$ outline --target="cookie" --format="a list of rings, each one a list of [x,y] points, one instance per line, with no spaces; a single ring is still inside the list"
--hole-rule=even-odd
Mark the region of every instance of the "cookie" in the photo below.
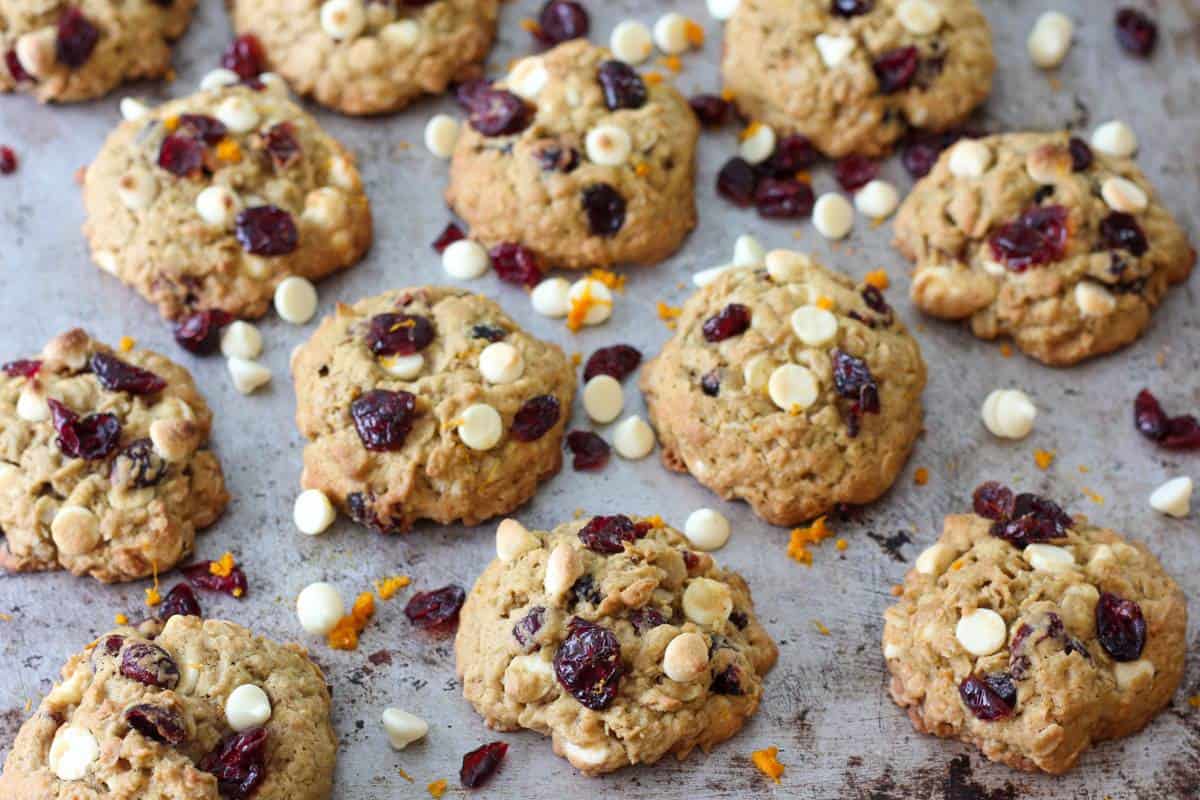
[[[1023,352],[1048,365],[1067,365],[1120,348],[1140,337],[1170,285],[1187,280],[1196,253],[1143,174],[1131,160],[1095,151],[1082,140],[1063,133],[1008,133],[976,140],[962,140],[943,154],[932,171],[914,187],[895,219],[895,246],[916,264],[910,295],[917,306],[936,317],[967,320],[974,334],[986,340],[1008,335]]]
[[[645,79],[606,50],[578,39],[516,62],[507,76],[490,86],[480,81],[460,88],[459,97],[469,113],[453,154],[446,200],[470,226],[472,237],[490,245],[513,241],[533,250],[548,266],[566,268],[604,267],[617,263],[654,264],[674,253],[697,221],[694,200],[694,160],[699,124],[684,98],[671,86]]]
[[[940,540],[922,554],[906,577],[900,601],[886,611],[882,646],[891,675],[891,697],[909,713],[916,730],[975,744],[987,758],[1024,770],[1060,773],[1069,770],[1092,743],[1132,735],[1167,705],[1182,677],[1186,645],[1187,612],[1184,594],[1145,547],[1077,516],[1073,519],[1050,500],[988,482],[975,491],[974,514],[947,516]]]
[[[642,371],[641,384],[667,467],[688,473],[725,499],[745,499],[759,516],[775,525],[793,525],[831,511],[836,505],[870,503],[890,488],[907,459],[922,426],[921,394],[927,373],[919,348],[875,285],[853,283],[800,253],[778,250],[766,255],[766,269],[730,268],[692,296],[683,307],[674,336]]]
[[[323,674],[299,646],[274,644],[233,623],[174,615],[157,636],[145,636],[128,626],[109,632],[67,662],[57,683],[18,733],[0,778],[0,795],[11,800],[151,798],[190,798],[196,800],[326,800],[330,797],[337,742],[330,722],[330,692]]]
[[[425,287],[393,291],[348,306],[340,304],[293,357],[298,427],[309,442],[304,451],[303,487],[320,490],[356,521],[382,532],[403,532],[419,519],[473,525],[494,516],[509,513],[532,497],[538,485],[561,468],[562,440],[575,388],[574,370],[560,348],[528,335],[489,298],[457,289]]]
[[[44,102],[85,100],[100,97],[127,80],[164,77],[170,70],[171,42],[181,36],[188,26],[197,0],[127,0],[117,3],[106,0],[49,1],[13,0],[0,8],[0,52],[5,60],[0,72],[0,92],[24,91]]]
[[[236,31],[258,37],[270,64],[297,91],[343,113],[359,115],[397,111],[424,94],[441,94],[451,83],[477,77],[496,33],[499,0],[425,0],[421,2],[382,3],[369,0],[303,0],[232,0],[229,4]]]
[[[803,134],[822,153],[835,158],[853,154],[876,156],[886,155],[911,127],[940,131],[960,125],[990,93],[995,61],[988,22],[971,0],[742,0],[726,27],[722,72],[725,88],[746,117],[772,127],[778,134]]]
[[[369,207],[353,157],[298,106],[283,96],[287,93],[278,82],[220,87],[164,104],[139,119],[122,123],[109,137],[86,173],[83,192],[87,218],[84,229],[95,262],[156,304],[165,317],[174,319],[197,310],[221,309],[237,317],[259,317],[267,311],[277,285],[291,275],[314,280],[357,263],[370,245],[372,230]]]
[[[64,569],[108,583],[135,580],[170,568],[192,553],[196,530],[212,525],[229,501],[219,461],[207,446],[213,416],[186,370],[159,354],[143,350],[115,352],[76,328],[51,340],[38,358],[8,362],[0,368],[0,530],[0,567],[16,572]]]
[[[511,518],[497,528],[497,557],[480,577],[463,606],[455,645],[457,669],[467,699],[491,728],[502,730],[530,729],[552,736],[554,751],[587,775],[599,775],[630,764],[653,763],[671,753],[681,760],[698,746],[706,752],[738,732],[757,709],[763,692],[762,681],[777,659],[777,646],[756,619],[749,588],[739,575],[720,568],[708,554],[691,552],[681,534],[655,518],[638,522],[620,514],[572,521],[547,532],[531,532]]]

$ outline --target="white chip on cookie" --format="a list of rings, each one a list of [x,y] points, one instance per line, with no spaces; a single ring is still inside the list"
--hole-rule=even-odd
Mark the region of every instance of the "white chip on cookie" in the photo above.
[[[68,724],[64,724],[57,730],[51,743],[48,755],[48,765],[55,776],[64,781],[78,781],[83,779],[100,754],[100,746],[95,736],[86,729]]]
[[[509,89],[522,98],[531,102],[535,101],[538,96],[549,80],[549,73],[540,57],[529,57],[516,62],[505,82]]]
[[[144,117],[150,110],[148,106],[137,98],[129,97],[124,97],[119,104],[119,110],[123,119],[127,121],[136,121]]]
[[[566,593],[582,573],[583,566],[578,555],[573,547],[565,543],[560,543],[551,552],[547,560],[543,584],[545,592],[551,599],[559,597]]]
[[[777,367],[772,373],[768,381],[768,394],[777,407],[784,411],[791,413],[805,410],[815,402],[819,393],[819,386],[813,373],[807,367],[789,363]]]
[[[327,0],[320,7],[319,17],[322,29],[331,37],[338,40],[353,39],[364,31],[366,24],[366,15],[363,0]]]
[[[519,522],[515,519],[507,518],[499,523],[496,534],[496,545],[497,557],[504,562],[511,562],[526,552],[538,549],[541,545],[540,540]]]
[[[703,577],[691,580],[685,589],[682,601],[682,608],[687,619],[698,625],[706,627],[715,627],[728,620],[733,608],[732,596],[728,585],[712,579]]]
[[[420,352],[404,355],[391,355],[379,357],[378,362],[381,368],[390,376],[404,380],[412,380],[421,374],[425,364],[425,358]]]
[[[956,640],[971,654],[980,657],[989,655],[1000,649],[1007,639],[1007,625],[999,614],[990,609],[980,608],[966,614],[959,619],[955,631]]]
[[[827,344],[836,338],[839,326],[837,317],[829,311],[814,305],[808,305],[797,308],[792,314],[790,320],[792,329],[795,334],[806,346],[819,347]]]
[[[241,202],[235,193],[226,186],[218,185],[213,185],[205,188],[197,195],[195,203],[196,212],[205,223],[215,228],[226,229],[231,227],[237,214],[241,207]]]
[[[199,84],[199,88],[203,91],[210,91],[238,84],[241,79],[237,73],[230,69],[222,68],[213,69],[204,75]]]
[[[240,732],[265,725],[272,715],[272,707],[268,695],[260,686],[253,684],[241,684],[230,693],[225,704],[225,715],[227,723],[235,731]]]
[[[948,167],[951,173],[957,177],[964,178],[974,178],[982,176],[991,164],[993,159],[993,154],[989,145],[974,139],[963,139],[953,146],[949,155]]]
[[[824,33],[815,35],[814,44],[825,66],[830,69],[836,69],[853,53],[857,46],[854,38],[850,36]]]
[[[1149,199],[1145,191],[1134,182],[1122,177],[1110,177],[1104,181],[1101,187],[1101,194],[1106,204],[1114,211],[1135,214],[1143,211],[1148,207]]]
[[[245,133],[254,129],[260,121],[260,116],[254,105],[244,98],[239,96],[234,96],[222,101],[217,107],[215,117],[233,133]]]
[[[942,13],[937,5],[929,0],[901,0],[895,11],[895,16],[906,30],[914,35],[925,36],[935,33],[941,26],[943,21]]]
[[[1117,305],[1117,300],[1109,290],[1098,283],[1090,281],[1082,281],[1075,285],[1074,298],[1081,314],[1086,317],[1094,317],[1105,316],[1113,312]]]
[[[1035,570],[1054,573],[1068,572],[1076,566],[1075,556],[1068,550],[1062,547],[1041,543],[1028,544],[1022,554]]]
[[[628,160],[632,150],[632,140],[628,132],[620,126],[611,124],[601,124],[591,129],[585,139],[585,149],[587,156],[592,162],[604,166],[620,166]]]
[[[127,208],[134,211],[144,210],[149,206],[158,194],[158,181],[152,173],[145,169],[139,167],[135,167],[119,178],[117,184],[117,195]]]
[[[682,633],[671,640],[664,651],[662,664],[664,674],[673,681],[684,683],[695,681],[708,672],[709,662],[709,646],[703,635],[695,632]]]
[[[457,431],[459,437],[467,447],[477,451],[486,451],[498,444],[503,434],[503,421],[498,411],[493,407],[484,403],[477,403],[466,408],[459,415]]]
[[[520,352],[508,342],[495,342],[490,344],[481,351],[479,358],[479,368],[482,375],[489,382],[495,384],[509,384],[520,378],[524,371],[525,365]]]

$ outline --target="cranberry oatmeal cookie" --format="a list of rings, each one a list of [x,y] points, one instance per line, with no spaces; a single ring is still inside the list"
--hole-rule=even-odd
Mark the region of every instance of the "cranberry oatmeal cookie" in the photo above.
[[[876,286],[853,282],[799,253],[777,250],[766,255],[766,269],[730,268],[691,297],[684,306],[673,338],[642,371],[641,386],[669,468],[687,472],[723,498],[746,500],[760,517],[775,525],[792,525],[826,513],[839,504],[860,504],[875,500],[891,486],[904,464],[922,427],[921,395],[927,374],[919,348]]]
[[[219,463],[207,446],[213,416],[185,369],[154,352],[139,350],[117,353],[76,328],[51,340],[38,358],[8,362],[0,368],[0,528],[0,567],[12,571],[68,570],[106,582],[132,581],[172,567],[192,552],[196,531],[213,523],[229,501]]]
[[[1062,367],[1117,349],[1137,339],[1149,325],[1151,315],[1171,285],[1187,280],[1196,257],[1185,235],[1133,161],[1095,151],[1082,140],[1063,132],[1003,134],[976,140],[962,140],[944,153],[928,176],[919,182],[901,207],[895,223],[895,246],[916,263],[911,295],[917,306],[936,317],[968,320],[975,335],[987,339],[1010,335],[1021,350],[1043,363]]]
[[[465,696],[492,728],[503,730],[531,729],[552,736],[554,751],[587,775],[600,775],[630,764],[653,763],[669,753],[682,760],[697,746],[706,751],[737,733],[758,708],[763,678],[777,660],[778,648],[756,618],[749,589],[741,576],[718,567],[710,555],[691,551],[682,535],[655,518],[638,522],[619,514],[569,522],[549,532],[531,532],[511,518],[502,521],[497,530],[497,558],[481,575],[462,609],[455,650]]]
[[[1060,773],[1069,770],[1091,743],[1135,734],[1166,706],[1183,676],[1188,611],[1182,591],[1141,543],[1130,545],[1114,532],[1071,517],[1050,500],[1030,494],[1017,494],[996,483],[985,483],[975,491],[974,514],[947,516],[941,539],[921,555],[906,578],[901,600],[886,612],[882,647],[892,676],[891,695],[907,711],[917,730],[974,744],[989,758],[1020,769]]]
[[[478,81],[459,88],[459,98],[469,113],[453,155],[446,201],[470,224],[472,237],[490,245],[514,241],[531,249],[552,267],[587,268],[623,262],[654,264],[673,254],[696,223],[694,199],[694,155],[700,126],[684,98],[670,85],[649,82],[603,49],[578,39],[516,62],[508,75],[491,85]]]
[[[304,450],[303,487],[320,490],[357,522],[384,532],[405,531],[418,519],[473,525],[521,506],[561,465],[563,435],[575,388],[574,370],[560,348],[525,333],[492,300],[462,290],[428,287],[393,291],[348,306],[340,304],[292,359],[300,432],[311,441]]]
[[[165,317],[174,319],[193,311],[218,309],[239,317],[257,317],[266,313],[278,283],[293,275],[315,280],[356,263],[370,246],[372,231],[370,210],[353,157],[303,110],[285,97],[281,83],[257,83],[217,88],[164,104],[138,120],[124,122],[111,134],[86,174],[83,196],[88,217],[84,229],[95,262],[156,304]]]
[[[742,0],[726,27],[722,72],[725,85],[743,114],[782,133],[801,133],[830,158],[854,154],[877,156],[886,154],[911,127],[940,131],[960,125],[989,94],[995,64],[988,21],[971,0]]]
[[[0,794],[8,800],[170,798],[196,800],[328,800],[331,790],[337,743],[330,721],[330,692],[322,672],[299,646],[276,644],[232,623],[189,616],[172,616],[155,637],[124,626],[101,637],[65,664],[61,678],[18,734],[0,779]],[[159,625],[143,625],[148,634]]]
[[[0,92],[24,91],[43,101],[80,101],[101,96],[126,80],[163,77],[170,69],[171,42],[181,36],[188,26],[196,0],[73,0],[8,0],[0,5],[0,53],[5,61],[0,70]]]
[[[234,26],[240,34],[254,34],[263,44],[268,61],[297,91],[343,113],[358,115],[397,111],[424,94],[441,94],[451,82],[477,77],[496,33],[499,0],[300,0],[230,0]]]

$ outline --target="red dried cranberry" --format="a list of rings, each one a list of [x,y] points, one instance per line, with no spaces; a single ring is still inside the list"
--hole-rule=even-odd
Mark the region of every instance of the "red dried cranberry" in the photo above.
[[[235,222],[235,236],[245,251],[255,255],[270,256],[286,255],[294,251],[298,245],[299,234],[292,216],[287,212],[273,205],[267,205],[248,208],[238,213]]]
[[[546,144],[534,150],[534,156],[544,171],[557,171],[565,174],[571,172],[578,167],[580,160],[579,152],[575,148],[553,144]]]
[[[710,127],[718,127],[725,124],[731,116],[732,104],[720,96],[712,94],[701,94],[693,97],[689,100],[689,105],[701,124]]]
[[[1134,418],[1135,424],[1140,433],[1167,449],[1176,450],[1191,450],[1200,449],[1200,421],[1193,415],[1168,416],[1152,393],[1144,389],[1136,397],[1134,407]]]
[[[158,166],[179,177],[186,177],[199,174],[204,168],[204,153],[202,145],[196,140],[190,137],[178,134],[170,134],[164,138],[160,146],[157,162]]]
[[[560,403],[554,395],[543,395],[532,398],[524,403],[515,416],[512,424],[511,433],[514,439],[524,442],[534,442],[555,426],[560,416]]]
[[[568,606],[573,609],[580,601],[585,602],[597,607],[603,602],[604,596],[596,586],[594,577],[590,574],[584,574],[573,583],[568,594]]]
[[[398,532],[400,528],[396,522],[389,518],[384,518],[372,508],[372,504],[376,502],[373,493],[352,492],[347,497],[348,510],[351,518],[356,522],[380,533],[389,534]]]
[[[861,294],[865,303],[869,308],[877,313],[885,316],[891,314],[892,310],[883,295],[880,289],[872,285],[868,285],[862,290]]]
[[[629,619],[637,634],[642,635],[656,627],[666,623],[666,618],[658,610],[648,607],[641,607],[630,612]]]
[[[919,62],[919,51],[914,45],[891,50],[876,58],[873,64],[873,69],[879,84],[880,91],[885,94],[889,94],[906,89],[912,82],[916,75]]]
[[[472,106],[491,86],[491,81],[482,77],[461,82],[455,86],[455,100],[464,111],[470,111]]]
[[[1131,54],[1141,57],[1148,57],[1154,50],[1157,42],[1158,30],[1155,21],[1138,9],[1127,7],[1119,9],[1115,18],[1116,37],[1121,47]]]
[[[265,51],[259,39],[253,34],[244,34],[236,38],[228,45],[221,58],[221,65],[233,71],[243,80],[248,80],[256,77],[267,69]]]
[[[951,135],[922,132],[914,135],[905,145],[901,159],[905,168],[914,179],[918,179],[928,174],[932,169],[943,151],[952,144],[955,138]]]
[[[125,711],[125,720],[129,726],[151,740],[174,746],[182,744],[187,737],[187,728],[181,716],[175,711],[150,704],[136,704]]]
[[[703,324],[702,333],[706,341],[713,343],[719,342],[742,334],[748,329],[751,323],[751,316],[749,308],[744,305],[736,303],[732,303],[725,306],[719,313],[708,318]]]
[[[749,616],[744,612],[736,609],[730,612],[729,618],[730,622],[739,630],[743,630],[749,625]]]
[[[553,659],[556,675],[561,685],[580,703],[591,710],[603,710],[610,706],[618,693],[620,679],[624,671],[619,642],[612,632],[600,626],[575,617],[569,625],[568,634],[557,650]]]
[[[105,656],[114,656],[119,653],[126,638],[118,634],[113,634],[105,637],[101,640],[96,650],[96,655]]]
[[[464,755],[460,772],[460,781],[465,788],[477,788],[485,784],[497,770],[508,749],[508,745],[503,742],[494,742],[484,745]]]
[[[216,118],[201,114],[184,114],[179,117],[176,135],[187,135],[208,145],[214,145],[221,141],[228,133],[226,126]]]
[[[870,0],[832,0],[831,7],[831,12],[835,15],[843,17],[850,17],[865,14],[872,10],[874,3]]]
[[[808,168],[815,164],[820,158],[819,154],[809,139],[801,134],[792,134],[785,137],[778,142],[774,153],[762,166],[762,171],[777,177],[794,177],[797,172]]]
[[[443,628],[455,624],[466,596],[464,589],[460,586],[452,584],[439,589],[418,593],[412,596],[404,610],[405,615],[414,625],[427,630]]]
[[[997,673],[980,678],[972,675],[963,680],[959,686],[960,696],[967,707],[978,719],[985,721],[993,721],[1009,717],[1014,712],[1017,701],[1017,689],[1008,673]]]
[[[202,617],[202,612],[199,602],[190,586],[186,583],[180,583],[172,588],[156,611],[156,616],[164,622],[177,615]]]
[[[18,166],[18,159],[13,149],[8,146],[0,146],[0,174],[7,175],[14,173]]]
[[[569,0],[550,0],[543,6],[538,19],[538,27],[534,36],[547,45],[555,45],[569,40],[587,37],[590,27],[589,14],[580,3]]]
[[[530,287],[536,286],[542,280],[542,272],[537,255],[531,249],[514,242],[504,242],[493,247],[489,252],[492,265],[501,280],[510,283]]]
[[[124,649],[120,666],[120,673],[124,676],[145,685],[172,690],[178,685],[179,673],[177,665],[168,653],[162,648],[156,645],[144,642],[135,642]]]
[[[411,355],[424,349],[431,343],[435,335],[435,331],[431,322],[424,316],[401,313],[385,313],[371,317],[366,337],[367,344],[374,355]]]
[[[439,254],[443,253],[452,243],[464,239],[465,235],[459,226],[452,222],[447,225],[432,244],[433,249]]]
[[[58,19],[56,39],[56,55],[59,62],[71,68],[78,68],[88,61],[100,37],[100,32],[83,14],[78,7],[69,7],[62,12]]]
[[[626,344],[619,344],[599,349],[593,353],[586,363],[583,375],[585,382],[598,375],[608,375],[620,381],[633,372],[640,364],[642,356],[636,348]]]
[[[115,484],[142,488],[157,485],[167,473],[169,465],[157,452],[149,438],[140,438],[128,444],[114,460],[110,469],[110,480]]]
[[[1072,160],[1072,168],[1074,172],[1081,172],[1089,168],[1092,164],[1094,160],[1094,155],[1089,145],[1083,140],[1078,137],[1070,137],[1068,144],[1068,150]]]
[[[632,542],[639,538],[639,533],[633,521],[626,515],[597,516],[591,519],[578,533],[580,539],[588,549],[601,554],[613,554],[623,552],[625,542]]]
[[[1139,605],[1133,601],[1123,599],[1111,593],[1102,592],[1096,606],[1095,619],[1098,640],[1103,648],[1116,662],[1127,662],[1137,660],[1141,655],[1145,645],[1147,625]]]
[[[1121,212],[1112,212],[1102,219],[1099,226],[1101,237],[1106,247],[1111,250],[1123,249],[1137,257],[1143,256],[1148,249],[1148,242],[1142,229],[1137,221],[1132,215]]]
[[[6,375],[10,377],[23,377],[30,378],[35,376],[40,370],[42,363],[40,360],[19,359],[3,364],[0,369]]]
[[[582,206],[588,220],[591,235],[607,237],[616,235],[624,226],[626,210],[626,201],[614,187],[605,183],[597,183],[584,188],[582,195]]]
[[[647,102],[648,96],[647,88],[641,76],[628,64],[615,60],[608,60],[600,64],[597,71],[597,78],[602,88],[607,108],[613,111],[621,109],[639,109]]]
[[[1050,500],[1031,493],[1021,493],[1014,497],[1010,517],[996,520],[990,531],[991,535],[1008,541],[1015,546],[1022,548],[1030,543],[1051,541],[1065,537],[1067,529],[1073,525],[1073,520],[1057,504]],[[1003,495],[997,495],[997,504],[1003,503]]]
[[[212,571],[213,561],[199,561],[180,570],[192,585],[205,590],[221,592],[233,597],[241,599],[246,596],[248,589],[247,579],[242,569],[234,565],[227,576],[216,574]]]
[[[753,204],[758,186],[759,174],[750,164],[740,157],[734,157],[723,165],[717,176],[716,187],[718,194],[739,207],[746,207]]]
[[[536,606],[528,612],[514,625],[512,632],[514,637],[527,653],[537,649],[536,636],[544,624],[544,616],[546,609],[542,606]]]
[[[393,451],[401,449],[412,426],[415,415],[416,399],[410,392],[373,389],[351,403],[350,413],[360,440],[369,451]]]
[[[974,512],[978,515],[994,521],[1006,521],[1012,517],[1015,506],[1015,496],[1011,489],[995,481],[988,481],[977,487],[973,496],[973,504]]]
[[[494,88],[486,84],[481,87],[476,86],[474,93],[470,95],[468,110],[468,123],[484,136],[498,136],[518,133],[528,126],[532,118],[531,110],[522,98],[508,91]]]
[[[761,217],[772,219],[794,219],[810,216],[815,200],[813,190],[809,184],[790,178],[765,178],[759,182],[755,195],[755,207]]]
[[[485,340],[494,343],[502,340],[507,337],[508,331],[502,327],[483,324],[479,324],[472,327],[472,337]]]
[[[866,362],[839,349],[834,349],[831,354],[833,359],[835,388],[840,396],[853,400],[845,417],[849,435],[854,438],[860,431],[861,419],[864,414],[877,414],[881,410],[877,385]]]
[[[838,160],[835,164],[834,169],[835,178],[841,187],[848,192],[855,192],[877,177],[879,169],[875,161],[859,155],[850,155]]]
[[[573,468],[578,471],[584,471],[600,469],[608,462],[610,454],[610,447],[598,434],[588,431],[577,430],[569,433],[566,438],[566,444],[573,454]]]
[[[199,769],[216,776],[221,797],[230,800],[245,800],[252,795],[265,776],[267,732],[265,728],[253,728],[242,732],[231,734],[221,741],[213,751],[203,757],[198,765]]]
[[[166,387],[166,381],[152,372],[135,366],[105,353],[97,352],[92,355],[89,362],[89,367],[100,383],[106,390],[124,392],[135,395],[148,395],[157,393]]]
[[[9,49],[5,54],[5,62],[9,72],[15,82],[20,83],[27,81],[33,81],[34,79],[22,66],[16,53],[15,49]]]
[[[56,443],[65,456],[87,460],[100,460],[111,454],[118,447],[121,431],[121,425],[117,417],[110,413],[94,413],[81,418],[73,411],[54,398],[48,398],[47,402],[51,411],[52,421],[57,434]]]
[[[1014,220],[1004,225],[988,239],[993,257],[1014,272],[1024,272],[1028,267],[1059,261],[1064,255],[1068,236],[1067,209],[1059,205],[1032,207]]]
[[[173,334],[176,342],[185,349],[197,355],[205,355],[214,352],[219,344],[221,329],[233,322],[235,318],[227,312],[217,309],[195,311],[174,324]]]
[[[264,146],[274,165],[278,169],[285,169],[296,163],[301,155],[301,147],[296,137],[294,124],[286,121],[273,125],[264,136]]]
[[[714,676],[709,689],[716,694],[731,696],[739,696],[744,694],[744,688],[742,687],[740,671],[736,664],[731,664]]]

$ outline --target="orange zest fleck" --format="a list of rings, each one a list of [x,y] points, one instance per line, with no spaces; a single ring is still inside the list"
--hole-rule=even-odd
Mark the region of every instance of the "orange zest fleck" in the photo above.
[[[795,180],[807,184],[811,184],[811,176],[809,172],[804,170],[799,170],[794,175]]]
[[[145,590],[145,604],[150,607],[154,607],[160,604],[162,600],[159,591],[159,582],[156,562],[152,561],[153,581],[153,585]]]
[[[672,327],[683,310],[679,307],[675,307],[661,301],[656,302],[656,312],[659,319]]]
[[[664,79],[662,75],[655,71],[648,71],[642,76],[645,82],[650,85],[654,85],[661,84]]]
[[[572,362],[573,366],[578,367],[582,362],[582,354],[579,352],[573,352],[570,357]]]
[[[750,138],[762,127],[760,122],[752,121],[739,133],[739,139],[743,141]]]
[[[639,521],[647,525],[652,529],[658,529],[665,528],[666,524],[660,515],[655,514],[648,517],[642,517]]]
[[[375,610],[374,597],[370,592],[363,592],[357,597],[349,614],[342,617],[328,635],[328,643],[331,648],[342,650],[353,650],[357,648],[359,635],[365,628],[367,623],[373,615]]]
[[[10,622],[12,619],[12,615],[5,613],[0,613],[0,621],[6,622]]]
[[[1044,471],[1048,469],[1055,459],[1056,455],[1056,451],[1051,450],[1035,449],[1034,454],[1035,463],[1039,469]]]
[[[955,571],[961,570],[964,566],[964,562],[960,559],[953,562],[950,566],[950,570]]]
[[[720,93],[721,98],[727,102],[732,102],[734,99],[734,94],[732,90],[726,88]]]
[[[843,538],[836,539],[835,545],[836,549],[840,551],[844,551],[848,549],[848,544],[847,540]]]
[[[541,26],[534,20],[529,18],[525,18],[520,21],[520,26],[526,31],[532,35],[537,36],[541,33]]]
[[[891,586],[890,591],[891,596],[900,597],[903,593],[903,586],[898,584]]]
[[[769,777],[776,783],[781,783],[780,779],[784,772],[785,768],[777,759],[778,747],[770,747],[765,749],[754,752],[751,757],[754,764],[762,773]]]
[[[705,32],[703,27],[694,21],[689,19],[686,23],[685,27],[686,37],[689,44],[694,48],[698,48],[702,47],[705,41]]]
[[[919,467],[914,473],[914,482],[919,486],[923,486],[927,484],[929,480],[929,470],[924,467]]]
[[[227,137],[221,140],[216,147],[216,154],[219,160],[229,163],[239,163],[242,159],[241,149],[237,141]]]
[[[414,780],[406,771],[401,768],[397,768],[398,774],[405,780],[410,783],[414,782]]]
[[[832,310],[835,306],[834,302],[831,298],[824,296],[820,296],[815,303],[817,307],[827,311]]]
[[[232,553],[227,551],[217,560],[209,562],[209,571],[212,575],[220,577],[228,577],[232,572],[236,564]]]
[[[823,624],[819,621],[814,619],[813,622],[814,626],[820,635],[827,636],[832,635],[829,629]]]
[[[400,575],[396,575],[377,580],[373,583],[379,596],[383,600],[389,600],[401,590],[409,585],[412,581],[406,576]]]
[[[1006,342],[1001,344],[1000,349],[1001,354],[1003,358],[1008,358],[1012,357],[1013,353],[1012,345]]]
[[[1200,694],[1192,696],[1188,698],[1188,702],[1191,707],[1196,709],[1200,709]]]
[[[1082,474],[1086,474],[1090,472],[1090,468],[1087,466],[1082,464],[1078,466],[1078,471]]]
[[[611,271],[598,268],[590,271],[589,277],[603,284],[611,290],[621,292],[625,289],[626,276],[615,273]]]
[[[811,566],[813,562],[813,557],[808,545],[815,545],[832,536],[833,532],[826,525],[826,516],[820,516],[808,528],[797,528],[792,530],[787,550],[787,555],[800,563]]]
[[[683,67],[681,59],[675,55],[671,55],[659,59],[659,63],[667,69],[673,72],[677,73],[681,72]]]
[[[173,133],[178,129],[180,122],[179,117],[173,115],[165,119],[163,123],[165,130],[169,133]]]
[[[136,345],[136,341],[131,337],[126,335],[127,336],[122,336],[119,342],[119,347],[121,351],[127,353],[133,350]]]
[[[128,616],[123,613],[119,613],[115,615],[114,622],[118,625],[124,625],[128,624],[129,620]]]
[[[890,280],[886,271],[882,269],[870,271],[865,277],[864,282],[878,289],[882,290],[887,289],[890,285]]]
[[[1103,505],[1105,502],[1104,496],[1086,487],[1084,487],[1081,492],[1093,502],[1099,505]]]
[[[574,332],[579,331],[583,326],[589,310],[596,305],[611,305],[611,300],[603,300],[592,296],[590,283],[585,282],[583,290],[578,297],[571,299],[566,322],[568,329]]]
[[[431,797],[435,798],[435,800],[443,796],[447,789],[447,781],[444,779],[439,779],[428,784],[427,789]]]
[[[640,177],[644,177],[649,173],[650,169],[649,165],[644,161],[639,161],[635,164],[634,171],[636,176]]]

